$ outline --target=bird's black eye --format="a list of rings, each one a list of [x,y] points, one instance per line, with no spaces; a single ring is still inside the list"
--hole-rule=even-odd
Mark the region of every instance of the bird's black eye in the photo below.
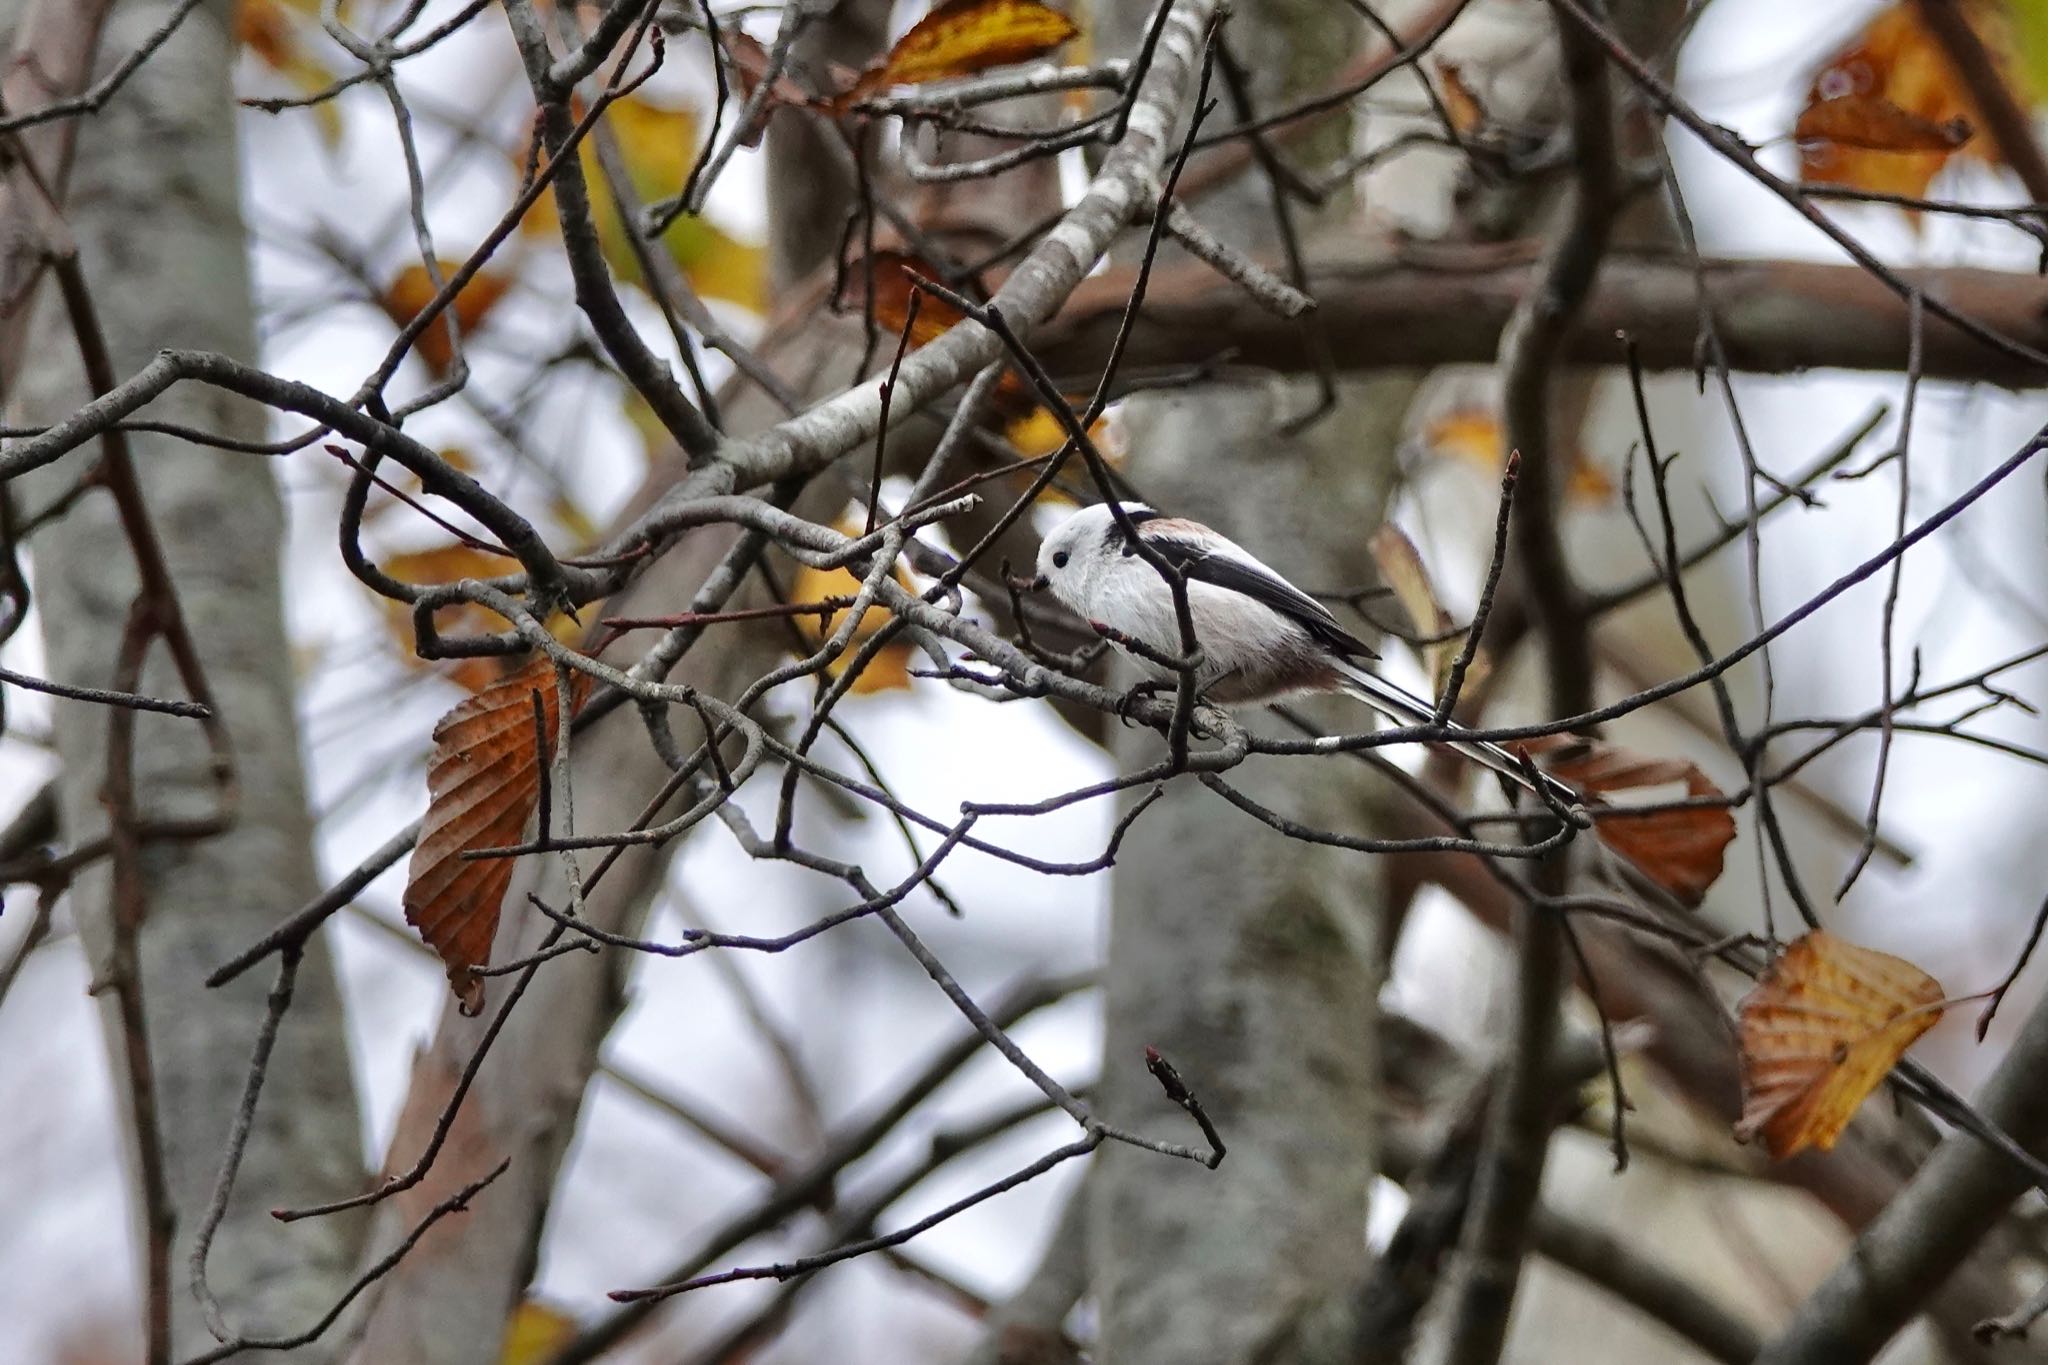
[[[1070,556],[1067,551],[1062,550],[1054,553],[1051,560],[1054,567],[1061,569],[1065,568],[1069,562]]]

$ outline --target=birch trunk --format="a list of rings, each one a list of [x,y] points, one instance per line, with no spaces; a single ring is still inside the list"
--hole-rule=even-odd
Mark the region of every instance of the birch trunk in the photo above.
[[[214,1344],[185,1280],[186,1252],[206,1210],[266,999],[263,974],[208,992],[202,978],[317,888],[280,584],[283,509],[267,463],[139,431],[131,436],[150,511],[230,733],[242,792],[234,827],[208,840],[146,845],[142,859],[148,913],[139,948],[169,1187],[178,1217],[172,1292],[175,1350],[181,1356]],[[163,346],[198,347],[253,361],[256,351],[246,240],[240,213],[229,3],[204,4],[101,111],[81,120],[66,213],[119,375],[134,371]],[[352,1194],[362,1182],[358,1117],[338,996],[328,955],[314,944],[299,975],[291,1017],[280,1035],[233,1202],[212,1248],[210,1280],[237,1331],[297,1332],[321,1314],[353,1274],[362,1221],[348,1216],[279,1226],[268,1209]],[[35,538],[30,548],[51,676],[73,684],[106,686],[136,585],[131,556],[108,497],[95,493]],[[198,728],[187,722],[144,715],[137,724],[136,784],[143,813],[202,818],[216,806],[209,761]],[[103,832],[107,711],[60,701],[54,711],[64,841],[77,845]],[[75,344],[53,291],[45,289],[14,408],[19,420],[48,421],[85,400]],[[146,415],[247,440],[265,437],[262,411],[243,400],[189,386],[161,398]],[[168,0],[132,0],[115,8],[100,46],[99,75],[159,28],[175,6]],[[102,864],[77,880],[70,902],[94,964],[104,963],[110,932],[109,879]],[[24,482],[23,502],[42,506],[87,470],[83,455]],[[158,647],[141,690],[176,695],[177,683]],[[117,1093],[128,1094],[119,1045],[112,1046]],[[8,27],[26,6],[11,0],[0,7]]]

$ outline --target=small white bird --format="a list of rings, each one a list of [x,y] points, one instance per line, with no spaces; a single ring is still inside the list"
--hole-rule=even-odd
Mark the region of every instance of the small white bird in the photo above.
[[[1339,692],[1356,697],[1400,724],[1423,725],[1434,721],[1434,705],[1367,671],[1359,661],[1378,657],[1370,647],[1346,630],[1328,609],[1233,541],[1199,522],[1166,516],[1143,504],[1123,503],[1125,518],[1137,535],[1169,565],[1185,574],[1189,611],[1202,658],[1195,680],[1204,699],[1224,705],[1258,705],[1316,693]],[[1036,583],[1089,622],[1129,637],[1161,655],[1179,657],[1181,638],[1172,589],[1155,568],[1137,553],[1107,503],[1078,510],[1045,538],[1038,553]],[[1449,746],[1530,790],[1536,790],[1521,759],[1491,742],[1452,738]],[[1178,681],[1173,669],[1131,654],[1156,683]],[[1582,798],[1554,779],[1540,778],[1556,799],[1573,806]]]

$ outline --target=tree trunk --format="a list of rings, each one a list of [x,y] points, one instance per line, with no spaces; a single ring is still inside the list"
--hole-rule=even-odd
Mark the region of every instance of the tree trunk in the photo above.
[[[171,1301],[179,1356],[213,1344],[185,1278],[185,1255],[207,1207],[267,996],[260,974],[209,992],[202,978],[317,888],[280,588],[282,507],[266,462],[138,432],[131,436],[150,511],[232,740],[241,794],[233,828],[205,841],[149,843],[141,855],[147,911],[139,951],[169,1190],[178,1216]],[[253,361],[256,351],[245,239],[240,217],[229,4],[203,5],[100,112],[82,120],[66,213],[120,376],[166,345],[205,349]],[[213,1245],[209,1277],[236,1331],[299,1331],[327,1308],[354,1271],[362,1220],[347,1216],[279,1226],[268,1209],[352,1194],[362,1181],[358,1118],[338,995],[327,955],[314,944],[299,974],[291,1017],[278,1040],[234,1199]],[[73,684],[107,686],[136,585],[131,555],[109,498],[95,493],[34,539],[33,565],[51,676]],[[136,728],[136,789],[143,814],[202,818],[216,807],[209,756],[193,722],[145,715]],[[75,846],[103,833],[107,710],[61,701],[54,708],[64,840]],[[75,341],[52,291],[46,289],[15,406],[18,420],[48,421],[85,401]],[[262,411],[240,399],[189,386],[160,398],[147,415],[247,440],[266,435]],[[97,973],[105,964],[111,934],[110,879],[102,863],[76,882],[71,902]],[[99,74],[161,27],[174,7],[170,0],[129,0],[107,22]],[[44,506],[88,470],[82,455],[25,482],[28,506]],[[142,691],[176,695],[177,682],[159,646],[143,676]],[[113,1047],[117,1090],[129,1094],[119,1045]]]
[[[597,960],[578,954],[552,962],[538,973],[481,1071],[448,1147],[425,1182],[380,1210],[373,1245],[390,1246],[428,1209],[509,1155],[513,1164],[458,1224],[437,1229],[386,1279],[355,1359],[365,1365],[490,1365],[498,1360],[505,1323],[532,1277],[551,1201],[605,1036],[617,1020],[634,955],[614,951]],[[770,123],[771,274],[792,290],[835,246],[852,191],[818,140],[823,134],[790,112]],[[669,775],[633,708],[627,706],[573,742],[571,756],[577,832],[625,830]],[[400,1171],[414,1163],[511,980],[496,978],[481,1016],[466,1020],[449,1001],[431,1044],[419,1055],[387,1163]],[[721,628],[692,651],[672,676],[716,696],[732,698],[777,662],[787,638],[773,622],[755,628]],[[705,528],[657,563],[596,615],[650,615],[673,610],[690,599],[737,537],[721,528]],[[637,934],[677,845],[629,848],[584,906],[585,918],[613,933]],[[811,399],[837,390],[849,377],[841,362],[859,351],[858,327],[812,326],[794,332],[763,355],[797,394]],[[492,960],[507,961],[532,951],[552,923],[525,905],[523,892],[531,887],[558,906],[566,901],[557,858],[524,860],[507,897]],[[860,65],[882,43],[887,6],[854,0],[809,30],[800,50],[807,59]],[[723,411],[729,431],[760,430],[784,415],[760,390],[738,380]],[[679,458],[651,475],[636,508],[682,472]],[[685,714],[677,734],[687,737],[697,722]],[[621,648],[612,660],[625,667],[636,656]]]
[[[1092,1176],[1090,1249],[1103,1359],[1123,1364],[1298,1358],[1287,1346],[1313,1305],[1361,1267],[1369,1181],[1376,1166],[1376,1004],[1381,972],[1385,860],[1285,840],[1192,781],[1176,783],[1126,840],[1114,874],[1101,1106],[1108,1122],[1160,1132],[1177,1117],[1144,1067],[1144,1047],[1155,1046],[1175,1063],[1230,1145],[1217,1171],[1111,1145]],[[1284,429],[1317,403],[1313,381],[1273,379],[1132,400],[1126,407],[1134,485],[1172,511],[1223,528],[1302,584],[1331,587],[1370,579],[1369,535],[1383,519],[1401,421],[1417,380],[1401,372],[1341,386],[1336,408],[1296,437]],[[1354,17],[1328,6],[1264,0],[1235,10],[1225,30],[1258,109],[1325,84],[1365,39]],[[1324,828],[1375,834],[1383,786],[1363,765],[1341,761],[1303,768],[1258,761],[1229,775],[1233,785],[1285,815]],[[1254,169],[1229,189],[1193,205],[1197,217],[1230,244],[1278,260],[1280,247],[1265,178]],[[1101,14],[1104,51],[1131,47],[1150,7],[1127,4]],[[1115,748],[1123,770],[1158,758],[1158,737],[1130,730]],[[1312,166],[1345,145],[1338,128],[1289,150],[1291,164]],[[1212,83],[1219,127],[1239,120],[1221,69]]]

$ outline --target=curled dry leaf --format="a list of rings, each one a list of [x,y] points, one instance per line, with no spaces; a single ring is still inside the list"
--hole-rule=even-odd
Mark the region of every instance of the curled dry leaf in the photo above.
[[[406,919],[441,958],[464,1013],[474,1014],[482,1007],[483,983],[475,971],[487,962],[515,860],[508,858],[464,859],[465,852],[518,844],[538,804],[542,772],[552,759],[558,728],[554,666],[544,655],[451,709],[435,726],[427,779],[429,803],[410,862],[403,902]],[[579,672],[571,680],[572,705],[579,707],[590,691],[591,678]],[[537,748],[532,697],[540,694],[545,745]]]
[[[1652,882],[1688,906],[1697,906],[1723,869],[1725,850],[1737,832],[1733,812],[1724,804],[1712,804],[1724,796],[1696,765],[1684,760],[1646,757],[1602,742],[1572,737],[1549,743],[1538,741],[1510,745],[1538,756],[1546,772],[1583,793],[1595,818],[1594,831],[1602,844],[1627,861]],[[1700,800],[1702,804],[1671,807],[1670,802],[1687,799]],[[1629,805],[1667,807],[1632,812]]]
[[[1738,1006],[1743,1109],[1734,1133],[1742,1142],[1759,1138],[1773,1157],[1781,1160],[1809,1147],[1831,1148],[1865,1098],[1889,1072],[1912,1043],[1941,1017],[1944,999],[1941,984],[1909,961],[1848,942],[1818,929],[1791,943]]]
[[[879,63],[862,74],[836,101],[842,109],[894,85],[911,85],[966,76],[997,66],[1032,60],[1047,55],[1079,34],[1071,18],[1035,0],[944,0],[908,31]]]

